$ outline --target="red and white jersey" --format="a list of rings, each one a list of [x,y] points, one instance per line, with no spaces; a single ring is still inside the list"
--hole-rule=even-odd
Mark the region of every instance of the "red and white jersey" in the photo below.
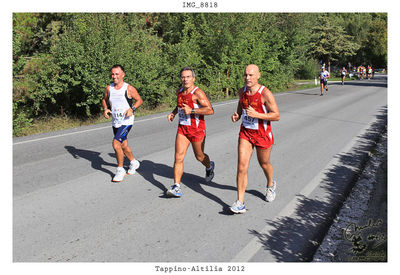
[[[183,109],[183,104],[185,104],[191,107],[192,108],[199,108],[200,106],[192,100],[193,96],[193,95],[196,90],[200,88],[196,87],[192,90],[192,91],[185,95],[183,93],[183,88],[180,89],[178,94],[177,101],[179,120],[179,124],[185,126],[193,128],[201,129],[205,129],[205,126],[204,115],[192,114],[186,115]]]
[[[245,86],[242,95],[240,99],[240,103],[242,108],[242,118],[241,131],[247,131],[260,134],[261,136],[270,135],[272,140],[272,137],[270,121],[260,119],[251,117],[246,114],[246,109],[250,106],[260,113],[269,113],[265,105],[262,101],[262,92],[265,88],[265,86],[261,86],[257,92],[253,95],[249,95],[247,90],[247,86]]]

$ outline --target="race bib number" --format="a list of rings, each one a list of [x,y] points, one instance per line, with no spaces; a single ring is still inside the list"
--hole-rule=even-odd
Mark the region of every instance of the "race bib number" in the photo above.
[[[184,109],[178,108],[179,122],[179,124],[184,125],[190,126],[191,124],[191,120],[190,115],[186,115],[183,110]]]
[[[112,112],[113,123],[116,125],[121,125],[124,119],[125,119],[124,112],[122,109],[113,109]]]
[[[243,110],[242,123],[245,128],[250,129],[257,130],[258,128],[258,119],[256,118],[251,117],[247,115],[246,110]]]

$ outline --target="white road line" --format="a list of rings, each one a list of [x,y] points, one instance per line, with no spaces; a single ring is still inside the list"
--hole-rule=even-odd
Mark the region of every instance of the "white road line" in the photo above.
[[[13,145],[23,144],[26,143],[38,141],[55,138],[60,137],[67,136],[75,134],[78,134],[100,130],[108,128],[110,128],[110,125],[106,126],[93,129],[84,130],[70,133],[63,134],[52,136],[40,138],[24,141],[13,143]],[[152,118],[135,121],[135,123],[138,123],[152,120],[160,118],[164,118],[166,116],[157,116],[159,117],[154,117]]]
[[[69,133],[52,136],[40,138],[29,140],[18,142],[13,143],[13,145],[17,145],[24,144],[32,142],[40,141],[54,138],[67,136],[77,134],[85,133],[104,129],[111,127],[109,126],[104,126],[106,127],[102,127],[93,129],[85,130]],[[234,100],[227,102],[219,104],[220,103],[215,104],[214,107],[217,107],[232,104],[237,104],[237,100]],[[161,118],[163,118],[166,116],[157,116],[159,117],[154,117],[152,118],[135,121],[135,123],[145,122],[148,121]],[[274,95],[275,97],[286,94],[284,93],[279,93]]]
[[[46,137],[29,140],[18,142],[13,143],[13,145],[17,145],[22,144],[39,141],[50,139],[54,138],[67,136],[71,135],[85,133],[100,130],[105,129],[110,127],[109,125],[107,126],[101,127],[93,129],[84,130],[75,132],[57,135]],[[164,114],[163,116],[159,116],[147,119],[146,119],[135,121],[135,123],[145,122],[161,118],[166,118],[166,116]],[[228,102],[214,105],[214,107],[217,107],[230,104],[237,103],[237,101],[231,101],[233,102]]]
[[[294,214],[295,209],[298,202],[298,198],[302,196],[306,197],[312,193],[319,185],[326,176],[326,171],[335,165],[339,164],[339,158],[333,158],[325,167],[321,172],[314,177],[299,193],[299,195],[294,197],[278,214],[275,219],[276,220],[283,217],[288,217]],[[246,262],[250,261],[253,256],[261,249],[263,245],[258,237],[254,237],[230,262]],[[368,129],[376,119],[374,117],[350,142],[343,147],[339,154],[348,153],[360,139],[360,138]],[[272,225],[268,224],[260,231],[260,235],[269,235],[269,232],[275,228]]]

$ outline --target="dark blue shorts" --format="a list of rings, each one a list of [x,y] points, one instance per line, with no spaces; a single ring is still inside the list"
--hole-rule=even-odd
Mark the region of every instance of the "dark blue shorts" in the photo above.
[[[114,137],[114,139],[122,143],[124,141],[127,139],[127,136],[132,127],[132,125],[123,125],[118,128],[113,127]]]

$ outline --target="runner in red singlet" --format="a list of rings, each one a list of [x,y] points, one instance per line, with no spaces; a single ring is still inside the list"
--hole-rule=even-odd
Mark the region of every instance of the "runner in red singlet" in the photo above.
[[[179,124],[175,144],[174,179],[174,185],[167,191],[167,195],[180,198],[182,194],[180,186],[183,173],[183,162],[188,148],[191,143],[196,159],[206,167],[206,174],[205,179],[208,183],[214,176],[214,163],[204,151],[206,132],[204,115],[212,115],[214,111],[205,93],[199,88],[194,85],[195,77],[195,71],[190,67],[185,67],[180,71],[180,75],[183,87],[177,90],[177,106],[168,116],[168,121],[172,122],[177,114],[179,115]]]
[[[271,128],[270,121],[278,121],[280,118],[279,110],[274,97],[271,91],[262,85],[258,83],[260,76],[259,68],[256,65],[252,64],[246,67],[244,75],[246,86],[238,91],[239,97],[240,98],[236,112],[232,116],[232,121],[236,123],[242,116],[242,123],[239,135],[238,148],[237,185],[237,200],[229,209],[234,213],[244,213],[246,210],[244,203],[244,196],[248,183],[248,169],[251,156],[255,146],[256,149],[258,161],[267,179],[266,194],[266,200],[270,202],[275,199],[275,195],[276,183],[273,179],[273,168],[270,162],[270,156],[272,147],[274,140]]]
[[[179,120],[178,133],[187,137],[190,142],[201,142],[204,138],[206,134],[206,130],[205,126],[204,115],[184,114],[184,105],[190,107],[190,111],[194,110],[195,108],[199,108],[199,105],[193,101],[193,96],[198,89],[198,87],[194,87],[191,91],[185,94],[184,88],[178,89],[177,101],[177,105],[180,109],[179,116]]]

